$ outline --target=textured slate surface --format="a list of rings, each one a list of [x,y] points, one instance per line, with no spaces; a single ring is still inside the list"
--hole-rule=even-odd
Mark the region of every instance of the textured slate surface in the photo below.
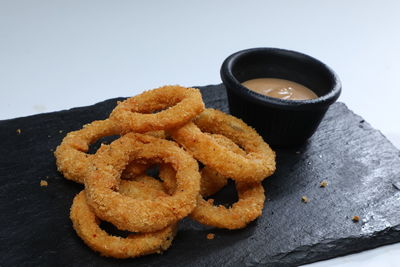
[[[116,98],[92,106],[10,120],[0,121],[0,266],[51,266],[119,265],[174,266],[178,265],[213,266],[298,265],[400,241],[400,151],[391,145],[383,136],[360,117],[348,110],[344,104],[338,102],[332,106],[319,128],[308,144],[298,149],[278,151],[278,169],[275,175],[264,182],[267,198],[263,216],[243,230],[229,231],[207,228],[189,220],[184,220],[172,247],[162,255],[152,255],[137,259],[118,260],[101,257],[83,244],[73,231],[69,217],[69,209],[74,195],[81,190],[82,186],[66,180],[56,171],[52,150],[59,144],[66,132],[77,129],[92,120],[105,118],[116,103]],[[202,88],[204,99],[208,106],[227,111],[226,97],[222,86],[211,86]],[[319,182],[326,179],[330,183],[326,188],[319,188]],[[215,240],[206,240],[206,234],[212,232],[216,234]],[[39,187],[40,179],[48,180],[48,187]],[[353,223],[351,217],[357,214],[361,219],[360,223]],[[306,205],[299,200],[304,195],[311,199]],[[16,129],[22,129],[18,135]]]

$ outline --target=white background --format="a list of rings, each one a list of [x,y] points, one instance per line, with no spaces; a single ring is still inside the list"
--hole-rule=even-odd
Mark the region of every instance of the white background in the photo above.
[[[188,86],[220,83],[219,70],[222,61],[233,52],[252,47],[276,47],[300,51],[317,58],[331,66],[341,78],[344,90],[339,100],[347,104],[350,109],[364,117],[372,126],[381,130],[396,146],[400,148],[400,88],[398,78],[400,74],[400,1],[326,1],[308,0],[298,1],[146,1],[38,1],[0,0],[0,120],[92,104],[113,97],[134,95],[144,90],[167,84],[179,84]],[[315,264],[314,266],[400,266],[400,244]]]

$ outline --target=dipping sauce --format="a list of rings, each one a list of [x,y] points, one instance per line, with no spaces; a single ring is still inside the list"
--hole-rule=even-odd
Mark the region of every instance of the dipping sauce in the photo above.
[[[257,93],[271,97],[290,100],[299,100],[314,99],[318,97],[313,91],[302,85],[298,83],[291,81],[283,79],[273,78],[256,78],[258,79],[253,79],[243,82],[242,85],[253,91],[257,92]]]

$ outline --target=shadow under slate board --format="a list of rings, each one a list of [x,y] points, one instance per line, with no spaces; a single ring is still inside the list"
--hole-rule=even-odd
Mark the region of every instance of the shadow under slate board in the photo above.
[[[151,255],[135,259],[118,260],[102,257],[84,244],[76,234],[69,218],[69,210],[73,198],[84,186],[65,180],[56,169],[53,151],[67,132],[81,128],[83,124],[106,118],[119,99],[112,99],[91,106],[15,119],[0,121],[0,266],[86,266],[118,265],[173,266],[235,266],[280,265],[289,266],[313,262],[400,241],[400,152],[379,131],[375,130],[359,116],[351,113],[342,102],[332,105],[314,136],[305,146],[297,149],[277,150],[277,172],[264,181],[267,199],[262,217],[241,230],[231,231],[209,228],[187,219],[181,221],[178,233],[171,247],[161,255]],[[206,106],[228,111],[225,91],[222,85],[201,87]],[[41,179],[49,181],[47,187],[39,187]],[[207,233],[216,233],[212,241],[206,238]],[[327,187],[321,188],[320,183],[323,179],[328,181]],[[360,216],[359,223],[352,222],[352,216]],[[302,196],[307,196],[310,201],[306,204],[301,201]]]

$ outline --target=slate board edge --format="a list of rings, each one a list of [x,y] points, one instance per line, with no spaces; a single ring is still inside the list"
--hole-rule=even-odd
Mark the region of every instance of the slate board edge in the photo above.
[[[54,111],[46,112],[30,115],[12,118],[0,120],[0,123],[5,123],[12,120],[27,119],[33,119],[38,116],[46,116],[50,115],[54,113],[63,113],[78,110],[84,108],[89,108],[94,107],[101,104],[113,101],[118,102],[116,101],[121,101],[127,98],[128,97],[115,97],[117,98],[112,98],[91,104],[87,105],[70,108],[59,110]]]
[[[67,112],[77,110],[83,108],[88,108],[93,107],[97,105],[102,105],[100,104],[113,101],[117,102],[118,101],[122,101],[129,97],[114,97],[116,98],[112,98],[97,102],[96,103],[87,105],[70,108],[59,110],[47,112],[30,115],[12,118],[0,120],[0,124],[11,120],[25,119],[30,118],[34,119],[37,116],[45,116],[53,114],[51,113]],[[208,84],[210,85],[200,86],[191,86],[194,88],[202,88],[202,90],[206,89],[215,88],[213,87],[223,86],[223,84]],[[395,147],[397,148],[380,130],[375,128],[371,126],[374,130],[376,130],[389,142]],[[357,116],[364,122],[368,124],[370,124],[368,122],[364,120],[361,116],[355,113],[350,109],[349,110],[350,112]],[[343,102],[339,102],[339,101],[334,104],[340,104],[345,106],[348,108],[346,104]],[[400,148],[399,151],[400,153]]]
[[[77,110],[83,108],[88,108],[93,107],[97,105],[101,105],[102,103],[114,101],[116,102],[118,101],[122,101],[129,97],[114,97],[116,98],[112,98],[108,99],[92,104],[81,106],[59,110],[41,113],[30,115],[0,120],[0,123],[4,123],[11,120],[25,119],[30,118],[34,119],[37,116],[45,116],[53,114],[53,113],[66,112]],[[221,84],[209,84],[211,85],[199,86],[193,86],[193,88],[202,88],[202,90],[212,88],[223,85]],[[376,130],[389,142],[395,147],[397,148],[380,130],[375,128],[371,126],[374,130]],[[364,122],[368,124],[370,124],[368,122],[364,120],[361,116],[355,113],[350,109],[349,110],[350,112],[357,116]],[[346,104],[343,102],[339,102],[339,101],[334,104],[340,104],[345,106],[348,108]],[[400,148],[399,151],[400,153]]]
[[[372,235],[369,235],[365,237],[355,236],[347,238],[338,239],[331,241],[327,240],[323,240],[315,245],[298,247],[298,248],[288,253],[282,253],[276,257],[280,257],[279,261],[276,261],[276,266],[282,266],[280,265],[288,266],[288,264],[284,263],[286,257],[292,257],[290,266],[296,266],[302,264],[310,264],[315,262],[327,260],[360,252],[365,251],[400,242],[400,225],[396,225],[385,229]],[[293,258],[295,258],[297,254],[302,255],[299,260],[293,262]],[[350,250],[347,244],[351,244],[354,249]],[[304,257],[305,252],[311,254]],[[324,256],[323,252],[330,253],[325,255]],[[334,251],[332,251],[332,247],[334,247]],[[316,255],[312,255],[313,253],[317,253]],[[261,262],[260,266],[263,265]]]

